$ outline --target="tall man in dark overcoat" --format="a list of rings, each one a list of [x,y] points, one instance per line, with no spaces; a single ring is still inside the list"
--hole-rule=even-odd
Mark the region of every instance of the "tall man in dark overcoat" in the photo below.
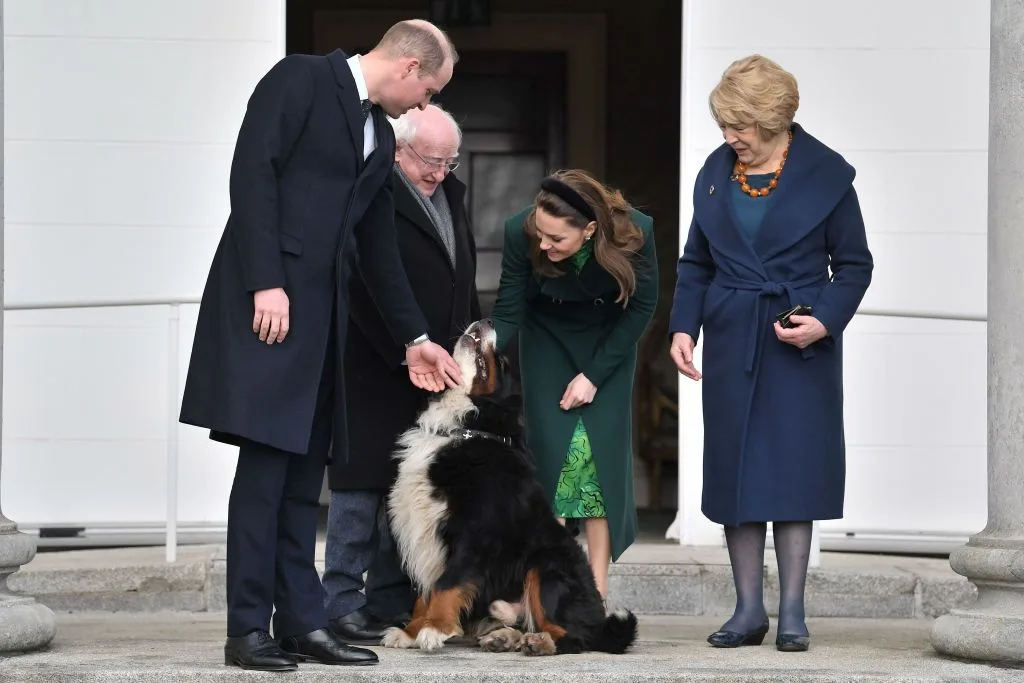
[[[406,620],[415,600],[411,584],[402,567],[388,527],[386,496],[397,475],[397,465],[391,457],[399,434],[413,425],[429,394],[411,385],[402,366],[405,350],[391,338],[364,279],[354,278],[350,286],[350,319],[345,360],[346,388],[355,399],[348,401],[349,449],[347,458],[335,457],[328,470],[331,493],[326,546],[324,584],[330,629],[345,642],[379,643],[387,627]],[[462,134],[455,120],[440,107],[430,104],[425,110],[412,110],[393,122],[396,138],[394,177],[395,225],[404,266],[418,303],[427,320],[430,336],[450,350],[467,324],[479,318],[480,310],[475,282],[476,260],[475,243],[464,204],[466,188],[451,172],[456,167]]]
[[[385,115],[396,117],[413,108],[422,108],[449,81],[458,55],[445,34],[427,21],[415,20],[395,24],[369,54],[348,56],[338,49],[326,56],[292,54],[278,62],[258,83],[248,103],[235,148],[230,177],[231,214],[215,254],[202,300],[179,420],[211,430],[211,438],[239,446],[238,461],[228,505],[227,552],[227,637],[224,663],[245,668],[282,671],[295,670],[298,660],[334,664],[373,664],[378,660],[373,651],[346,646],[330,632],[314,557],[321,484],[332,451],[343,454],[347,441],[343,359],[347,327],[350,253],[357,251],[367,289],[383,316],[389,338],[405,351],[409,378],[420,388],[436,391],[459,381],[458,368],[447,351],[429,338],[427,321],[419,309],[403,269],[395,238],[392,174],[394,135]]]

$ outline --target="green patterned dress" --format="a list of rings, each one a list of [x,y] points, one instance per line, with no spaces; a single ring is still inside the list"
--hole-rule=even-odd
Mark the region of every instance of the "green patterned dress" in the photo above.
[[[589,438],[581,415],[578,419],[556,487],[554,502],[554,509],[557,516],[565,519],[602,518],[606,516],[604,501],[591,449]],[[570,257],[570,261],[578,273],[593,253],[592,242],[586,241],[580,250]]]

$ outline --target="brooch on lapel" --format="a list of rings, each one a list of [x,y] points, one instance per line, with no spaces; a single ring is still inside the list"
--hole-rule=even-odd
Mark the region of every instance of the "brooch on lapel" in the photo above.
[[[714,194],[715,190],[715,186],[713,185],[711,185],[709,191],[709,196]]]

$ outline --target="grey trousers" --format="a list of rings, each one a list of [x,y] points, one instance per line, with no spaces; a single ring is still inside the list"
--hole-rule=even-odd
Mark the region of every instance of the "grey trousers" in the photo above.
[[[396,545],[391,536],[384,492],[364,491],[332,491],[329,505],[323,582],[327,615],[329,619],[339,618],[361,609],[386,622],[390,622],[403,614],[411,612],[416,597],[410,581],[402,568]],[[367,576],[364,584],[364,572]]]

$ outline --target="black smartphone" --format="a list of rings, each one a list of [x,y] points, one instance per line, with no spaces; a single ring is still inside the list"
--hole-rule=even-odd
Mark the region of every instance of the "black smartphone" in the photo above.
[[[776,318],[779,323],[785,328],[790,328],[794,326],[790,319],[791,315],[811,315],[813,311],[813,307],[802,305],[797,305],[792,308],[777,315]]]

